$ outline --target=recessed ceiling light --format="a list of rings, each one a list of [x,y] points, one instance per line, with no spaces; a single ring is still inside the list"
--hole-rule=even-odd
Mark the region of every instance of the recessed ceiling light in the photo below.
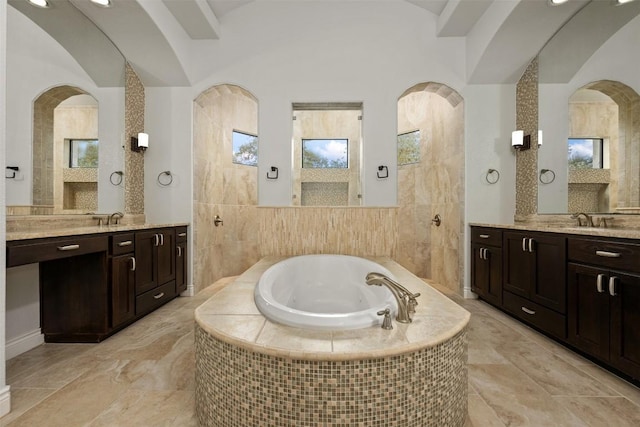
[[[569,0],[549,0],[550,5],[554,6],[562,4],[567,2]]]
[[[632,2],[633,1],[635,0],[615,0],[615,3],[616,5],[620,5]]]
[[[48,1],[46,0],[28,0],[32,5],[37,6],[43,8],[48,8],[49,6]]]
[[[104,7],[110,7],[111,3],[110,0],[91,0],[91,2],[97,5]]]

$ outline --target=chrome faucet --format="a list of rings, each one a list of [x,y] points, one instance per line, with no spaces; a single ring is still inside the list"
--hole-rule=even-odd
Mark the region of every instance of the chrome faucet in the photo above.
[[[415,308],[417,304],[417,298],[421,295],[418,293],[414,294],[412,293],[402,285],[383,274],[375,272],[367,273],[366,280],[366,285],[386,286],[392,293],[396,299],[398,307],[398,314],[397,312],[396,320],[401,323],[410,323],[412,320],[412,316],[415,312]]]
[[[120,222],[118,221],[123,218],[124,214],[120,212],[114,212],[108,217],[107,221],[107,225],[116,225]]]
[[[594,226],[593,221],[591,216],[585,213],[581,212],[579,212],[571,215],[571,219],[577,219],[577,223],[579,227],[592,227]],[[582,222],[581,217],[584,217],[585,221],[585,223]]]

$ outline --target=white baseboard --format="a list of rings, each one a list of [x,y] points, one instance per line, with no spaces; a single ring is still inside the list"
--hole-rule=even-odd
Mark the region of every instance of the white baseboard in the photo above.
[[[1,417],[9,413],[11,409],[10,388],[10,386],[3,386],[5,387],[0,390],[0,417]]]
[[[6,359],[8,360],[44,343],[44,336],[39,329],[37,329],[7,341],[6,344],[5,351]]]
[[[191,297],[195,295],[195,290],[193,284],[189,284],[186,290],[181,293],[180,296],[187,297]]]
[[[472,292],[470,288],[464,288],[463,293],[463,297],[466,299],[476,299],[479,297],[473,292]]]

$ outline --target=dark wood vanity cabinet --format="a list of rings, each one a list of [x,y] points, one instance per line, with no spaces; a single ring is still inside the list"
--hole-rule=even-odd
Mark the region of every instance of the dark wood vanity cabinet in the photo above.
[[[135,237],[135,256],[137,265],[135,274],[136,304],[136,314],[143,314],[162,304],[176,295],[175,279],[176,275],[176,232],[174,228],[165,228],[136,232]]]
[[[497,229],[485,228],[473,228],[471,235],[472,250],[471,265],[472,274],[471,279],[471,289],[483,299],[495,305],[502,306],[502,231]]]
[[[640,382],[640,283],[640,240],[585,236],[538,231],[534,232],[486,227],[471,226],[471,288],[482,299],[569,346]],[[500,289],[498,284],[487,285],[490,280],[497,280],[497,273],[489,273],[493,260],[483,259],[499,254],[502,250],[501,300],[488,293],[487,289]],[[501,248],[493,238],[501,233],[502,237]]]
[[[568,340],[571,345],[605,362],[636,379],[640,379],[640,299],[640,245],[613,240],[605,240],[578,238],[569,238],[568,251],[569,262],[568,293]]]
[[[179,290],[187,287],[187,277],[186,226],[121,232],[105,232],[88,235],[7,241],[7,267],[39,262],[41,327],[46,342],[99,342],[163,304],[174,298]],[[176,267],[176,259],[181,266]]]
[[[176,293],[180,293],[187,290],[188,284],[187,278],[188,266],[187,247],[188,249],[187,240],[187,227],[178,227],[176,230]]]

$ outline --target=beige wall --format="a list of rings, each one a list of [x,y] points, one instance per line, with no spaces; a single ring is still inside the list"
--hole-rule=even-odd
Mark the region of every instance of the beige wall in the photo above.
[[[398,134],[420,129],[421,143],[421,162],[398,167],[398,181],[399,227],[400,241],[398,260],[401,264],[419,276],[429,278],[452,289],[461,289],[463,274],[462,254],[464,219],[464,191],[463,102],[456,103],[418,87],[416,91],[404,95],[398,102]],[[434,226],[431,221],[437,213],[442,217],[441,227]]]

